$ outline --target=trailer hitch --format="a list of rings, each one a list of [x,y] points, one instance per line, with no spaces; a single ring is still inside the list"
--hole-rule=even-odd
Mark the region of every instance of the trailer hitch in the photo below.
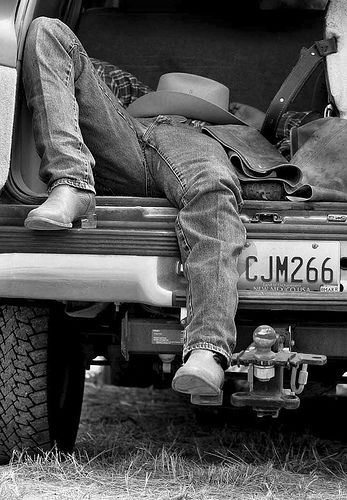
[[[279,335],[271,326],[261,325],[253,332],[253,343],[244,351],[232,355],[231,366],[248,366],[248,390],[244,392],[236,392],[231,395],[231,403],[238,407],[251,406],[256,412],[258,417],[270,416],[276,419],[281,408],[290,409],[299,408],[300,402],[298,395],[302,392],[307,381],[308,374],[307,369],[308,365],[324,365],[328,359],[323,355],[297,353],[283,347],[279,341]],[[284,369],[291,370],[290,379],[290,387],[284,388]]]

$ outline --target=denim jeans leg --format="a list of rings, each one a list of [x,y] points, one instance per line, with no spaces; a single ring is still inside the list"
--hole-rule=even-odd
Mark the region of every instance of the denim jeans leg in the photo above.
[[[94,191],[94,177],[97,186],[107,189],[107,194],[144,195],[146,190],[144,158],[132,120],[115,96],[97,74],[83,47],[72,31],[59,20],[41,17],[34,20],[29,29],[25,46],[23,70],[23,80],[28,104],[33,113],[33,126],[37,149],[42,159],[40,171],[40,176],[50,190],[58,184],[69,184],[77,187]]]
[[[175,126],[158,121],[158,125],[152,128],[151,133],[143,138],[147,148],[147,160],[153,178],[166,196],[179,210],[176,222],[176,229],[188,285],[188,315],[183,354],[184,359],[194,349],[203,348],[219,353],[225,358],[227,367],[230,362],[230,357],[235,345],[236,331],[234,319],[238,302],[237,287],[238,276],[237,267],[237,260],[245,242],[245,229],[237,212],[242,202],[239,183],[222,146],[213,139],[188,126]]]

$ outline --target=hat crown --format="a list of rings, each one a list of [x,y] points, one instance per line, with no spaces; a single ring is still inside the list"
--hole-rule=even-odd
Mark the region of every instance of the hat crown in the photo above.
[[[174,72],[176,73],[167,73],[161,76],[158,83],[157,91],[163,91],[176,92],[194,96],[209,102],[212,104],[227,110],[229,106],[229,89],[222,84],[214,80],[194,74],[182,73]]]

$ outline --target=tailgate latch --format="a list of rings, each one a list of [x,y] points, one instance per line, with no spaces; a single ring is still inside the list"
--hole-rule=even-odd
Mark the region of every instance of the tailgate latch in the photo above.
[[[283,222],[283,218],[278,213],[268,212],[262,212],[254,214],[250,220],[251,223],[281,223]]]

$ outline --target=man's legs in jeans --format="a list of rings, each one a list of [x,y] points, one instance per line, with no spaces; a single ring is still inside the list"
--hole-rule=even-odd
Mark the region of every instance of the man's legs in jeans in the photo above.
[[[33,124],[36,146],[41,158],[40,177],[47,185],[49,193],[55,194],[59,186],[67,186],[78,189],[75,200],[87,191],[93,196],[94,192],[94,178],[92,170],[96,163],[94,173],[100,191],[105,187],[112,193],[145,196],[145,162],[132,121],[113,94],[95,73],[93,66],[79,41],[71,30],[60,21],[46,18],[39,18],[34,20],[29,30],[25,47],[23,70],[23,81],[28,104],[33,113]],[[51,194],[48,201],[30,214],[28,220],[40,218],[43,212],[46,217],[45,204],[51,212]],[[43,224],[42,229],[54,229]],[[98,171],[102,171],[102,176],[98,176]],[[65,201],[60,197],[59,202]]]
[[[95,177],[101,187],[108,186],[111,194],[146,195],[147,182],[154,184],[180,211],[177,221],[177,233],[189,287],[189,318],[184,349],[185,358],[192,352],[220,353],[227,367],[235,340],[234,316],[237,300],[236,285],[237,281],[236,260],[244,242],[244,230],[237,213],[237,205],[240,200],[236,176],[232,174],[227,156],[219,144],[191,128],[161,125],[150,126],[142,139],[146,152],[146,162],[133,125],[133,121],[108,89],[97,77],[89,60],[79,42],[70,30],[59,21],[40,19],[34,22],[29,34],[24,63],[24,79],[29,105],[33,111],[35,138],[42,160],[41,175],[53,192],[63,184],[82,191],[94,191],[92,167],[96,158]]]
[[[238,301],[236,284],[238,280],[237,260],[245,242],[245,230],[238,213],[238,207],[242,202],[239,183],[236,175],[232,170],[229,159],[221,145],[210,137],[187,125],[177,125],[175,117],[158,116],[154,126],[145,133],[143,137],[149,170],[162,193],[180,210],[176,221],[176,231],[189,288],[187,305],[188,319],[185,335],[183,358],[187,359],[191,353],[198,354],[198,349],[220,354],[224,368],[228,366],[236,340],[236,332],[234,319]],[[199,392],[202,388],[199,380],[195,388],[191,375],[197,371],[187,366],[178,371],[173,383],[174,388],[183,392]],[[215,383],[208,376],[210,388],[204,387],[205,395],[217,395],[219,382],[224,373],[217,369]],[[201,363],[215,372],[209,356],[205,356]],[[200,377],[205,376],[199,368]]]

